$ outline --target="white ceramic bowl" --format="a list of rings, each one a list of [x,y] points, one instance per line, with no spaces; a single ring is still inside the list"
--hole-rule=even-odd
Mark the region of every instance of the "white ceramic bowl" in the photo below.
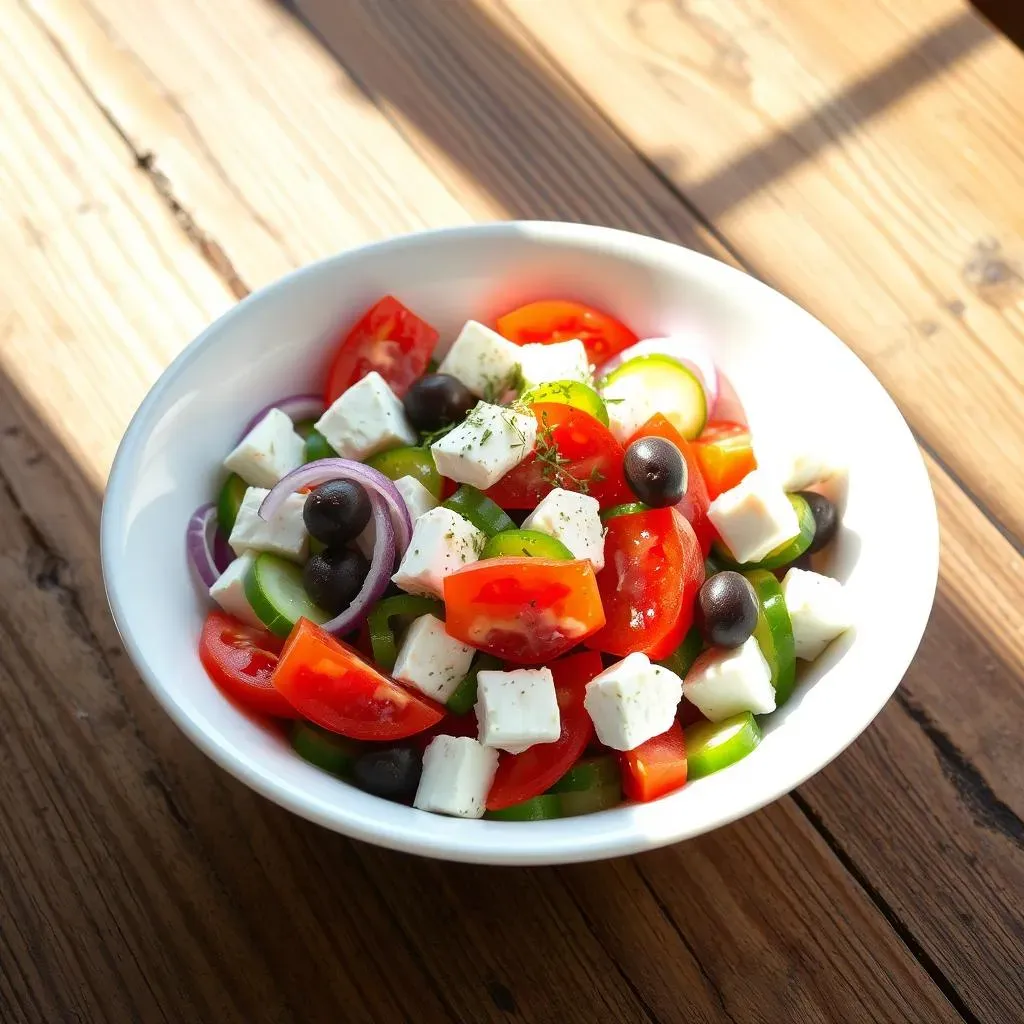
[[[535,864],[579,861],[633,853],[694,836],[754,811],[797,786],[832,760],[868,726],[898,685],[919,644],[932,603],[937,574],[937,524],[929,481],[912,435],[890,398],[864,365],[824,326],[786,298],[736,269],[670,243],[608,229],[567,224],[518,222],[426,232],[363,247],[313,264],[251,295],[193,341],[160,378],[136,414],[122,442],[107,486],[102,525],[102,563],[111,609],[128,652],[155,696],[192,741],[228,771],[278,804],[338,832],[388,847],[446,859],[499,864]],[[743,762],[647,805],[629,805],[585,817],[538,823],[506,823],[449,819],[373,798],[300,760],[277,734],[227,701],[205,675],[196,655],[197,639],[209,602],[191,577],[182,540],[189,513],[216,493],[222,459],[253,412],[284,394],[319,389],[338,330],[384,293],[397,295],[450,339],[467,318],[487,319],[519,303],[541,297],[572,297],[611,311],[644,337],[687,331],[703,335],[745,402],[754,430],[795,429],[841,452],[849,467],[843,524],[828,569],[845,582],[856,607],[858,628],[835,643],[805,674],[794,698],[768,720],[762,745]]]

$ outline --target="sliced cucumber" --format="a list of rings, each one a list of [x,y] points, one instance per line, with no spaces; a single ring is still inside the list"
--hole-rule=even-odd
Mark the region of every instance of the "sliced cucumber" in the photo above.
[[[728,547],[720,539],[716,539],[713,545],[714,558],[725,568],[741,571],[760,569],[769,570],[780,568],[793,562],[806,552],[813,542],[815,533],[815,520],[809,504],[801,495],[795,493],[787,495],[798,517],[799,531],[796,536],[780,545],[759,561],[748,563],[737,563]]]
[[[290,732],[290,741],[293,748],[303,759],[332,774],[345,777],[350,774],[352,764],[363,748],[359,743],[324,729],[309,722],[298,720],[292,724]]]
[[[435,465],[432,453],[428,447],[411,446],[392,449],[373,456],[365,460],[366,464],[380,472],[391,480],[397,480],[405,476],[410,476],[419,481],[433,496],[436,500],[440,500],[443,487],[443,480]]]
[[[635,514],[649,510],[649,506],[639,502],[630,502],[616,505],[604,510],[599,513],[601,521],[605,523],[612,518],[623,515]]]
[[[617,759],[610,755],[583,758],[555,783],[547,792],[552,793],[578,792],[589,789],[599,789],[610,786],[620,787],[621,775]]]
[[[588,814],[611,808],[621,803],[623,798],[621,785],[616,783],[591,789],[559,793],[560,808],[562,817],[570,817]]]
[[[759,603],[758,621],[753,633],[772,672],[771,682],[775,690],[776,706],[781,706],[792,694],[795,684],[796,665],[795,648],[792,624],[779,582],[771,572],[766,570],[755,570],[744,574],[753,587]]]
[[[575,557],[563,542],[540,531],[513,529],[496,534],[487,541],[480,556],[481,560],[500,557],[536,557],[566,560],[571,560]]]
[[[694,625],[688,632],[679,647],[666,658],[656,663],[673,672],[681,678],[685,676],[702,651],[703,645],[703,638],[698,628]]]
[[[755,749],[761,741],[761,729],[751,712],[743,712],[717,723],[699,722],[685,728],[684,735],[687,758],[687,776],[691,781],[718,771],[740,760]]]
[[[257,617],[274,634],[286,637],[300,618],[306,618],[317,624],[325,623],[332,617],[310,599],[304,588],[301,567],[275,555],[265,552],[258,555],[245,578],[244,585],[245,595]]]
[[[229,537],[232,530],[248,486],[244,480],[236,474],[231,474],[224,483],[218,497],[217,508],[218,524],[225,537]]]
[[[550,819],[562,816],[561,803],[558,796],[544,794],[500,810],[486,812],[484,817],[491,820],[510,821],[533,821]]]
[[[461,515],[489,537],[503,531],[515,529],[515,523],[494,501],[484,495],[480,490],[467,484],[463,484],[444,502],[443,506]]]
[[[598,388],[604,401],[628,403],[632,428],[636,429],[659,411],[689,440],[697,438],[703,429],[708,416],[704,391],[699,379],[685,366],[677,360],[665,355],[651,354],[629,359],[603,379]]]
[[[327,441],[325,437],[314,429],[305,437],[304,448],[304,462],[308,463],[329,458],[336,458],[337,454]]]
[[[564,404],[588,413],[604,425],[608,427],[609,421],[607,409],[599,394],[590,386],[579,381],[556,381],[542,384],[526,392],[520,397],[520,401],[527,405],[542,403]]]

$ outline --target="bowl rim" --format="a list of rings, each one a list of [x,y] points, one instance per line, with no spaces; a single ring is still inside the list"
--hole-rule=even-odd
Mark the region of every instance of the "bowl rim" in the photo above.
[[[119,591],[115,536],[121,519],[114,511],[128,493],[130,469],[146,436],[145,426],[152,410],[211,339],[271,293],[286,290],[306,276],[321,273],[325,267],[411,244],[454,243],[464,239],[500,239],[527,234],[536,241],[630,249],[685,258],[708,271],[745,278],[744,287],[765,290],[826,331],[883,391],[908,439],[916,445],[912,432],[890,396],[856,354],[824,324],[798,304],[742,270],[676,243],[614,228],[565,222],[515,220],[422,230],[352,247],[298,268],[256,289],[224,312],[186,345],[159,376],[130,420],[116,452],[107,481],[100,523],[100,560],[105,591],[115,625],[131,661],[156,700],[188,738],[214,762],[261,795],[300,816],[351,837],[396,850],[454,861],[491,864],[532,865],[569,863],[629,855],[685,840],[726,825],[781,798],[823,769],[865,731],[899,686],[918,648],[932,609],[938,578],[939,552],[937,511],[926,468],[918,450],[918,463],[928,500],[921,502],[924,518],[914,522],[922,562],[909,618],[901,624],[897,641],[887,649],[887,673],[892,672],[892,687],[884,687],[856,720],[848,723],[843,743],[816,756],[746,800],[701,817],[697,824],[684,820],[655,834],[633,826],[579,843],[554,843],[547,827],[557,822],[532,822],[527,830],[521,824],[448,819],[451,838],[440,839],[418,835],[415,826],[398,827],[348,812],[344,800],[328,804],[278,779],[240,752],[217,740],[180,704],[146,656],[129,625],[129,617]],[[471,842],[465,826],[479,827],[479,838]]]

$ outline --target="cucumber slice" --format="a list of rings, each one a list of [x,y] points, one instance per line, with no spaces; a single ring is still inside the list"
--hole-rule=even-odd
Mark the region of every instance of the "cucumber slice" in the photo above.
[[[666,355],[653,354],[638,356],[628,360],[609,374],[598,386],[604,402],[626,401],[635,411],[636,428],[659,411],[679,430],[686,440],[696,439],[703,429],[707,419],[706,399],[702,385],[695,375],[679,361]]]
[[[503,664],[498,658],[486,653],[481,653],[476,658],[469,672],[446,702],[446,707],[455,715],[467,714],[474,706],[477,698],[478,680],[478,673],[483,670],[497,670],[502,668]]]
[[[776,705],[781,706],[792,694],[795,684],[796,667],[795,648],[792,625],[779,582],[771,572],[766,570],[755,570],[744,574],[753,587],[760,606],[757,624],[753,632],[762,652],[772,671],[772,684],[775,689]]]
[[[656,663],[673,672],[681,678],[685,676],[703,649],[703,638],[698,628],[694,625],[688,632],[679,647],[665,659]]]
[[[442,494],[443,480],[435,465],[432,453],[428,447],[409,446],[396,448],[373,456],[365,460],[365,464],[375,469],[391,480],[397,480],[405,476],[410,476],[418,480],[433,496],[436,500],[440,500]]]
[[[230,536],[248,486],[242,478],[236,474],[231,474],[224,483],[218,497],[217,508],[218,524],[225,537]]]
[[[443,506],[461,515],[489,537],[501,532],[515,529],[515,523],[495,502],[487,497],[478,489],[467,484],[463,484],[444,502]]]
[[[558,796],[544,794],[500,810],[485,812],[485,819],[504,821],[535,821],[561,817],[561,803]]]
[[[612,518],[623,515],[635,514],[649,510],[649,506],[638,502],[631,502],[613,506],[600,512],[599,515],[602,522],[605,523]]]
[[[716,539],[713,544],[713,553],[716,560],[725,568],[740,571],[746,571],[758,569],[770,570],[783,567],[796,560],[808,550],[813,542],[815,533],[815,520],[809,504],[801,495],[795,493],[787,495],[798,517],[799,529],[797,536],[780,545],[759,561],[750,563],[737,563],[731,552],[721,539]]]
[[[290,741],[293,748],[303,759],[332,774],[343,777],[350,775],[352,763],[362,750],[361,745],[354,741],[331,732],[309,722],[298,720],[293,723],[290,732]]]
[[[705,722],[696,723],[683,730],[687,757],[687,776],[691,781],[716,772],[740,760],[755,749],[761,741],[761,729],[751,712],[744,712],[717,723]]]
[[[562,793],[558,794],[562,817],[570,817],[588,814],[611,808],[621,803],[623,798],[620,783],[612,784],[592,789]]]
[[[547,792],[552,793],[561,793],[578,792],[590,789],[602,789],[610,786],[618,788],[621,784],[621,776],[617,758],[608,755],[582,759],[555,783]]]
[[[528,406],[538,403],[551,403],[568,405],[590,414],[605,426],[609,424],[607,408],[599,395],[591,386],[578,381],[559,381],[545,383],[529,390],[520,397],[520,401]]]
[[[312,601],[307,594],[304,587],[301,567],[275,555],[265,552],[258,555],[245,578],[244,585],[245,595],[256,615],[269,631],[279,636],[286,637],[300,618],[306,618],[317,624],[325,623],[332,617]]]
[[[513,529],[496,534],[487,541],[480,556],[481,560],[506,556],[519,557],[536,557],[565,560],[571,560],[575,557],[563,542],[540,531]]]
[[[314,429],[305,437],[304,452],[304,462],[308,463],[329,458],[336,458],[337,454],[322,435]]]

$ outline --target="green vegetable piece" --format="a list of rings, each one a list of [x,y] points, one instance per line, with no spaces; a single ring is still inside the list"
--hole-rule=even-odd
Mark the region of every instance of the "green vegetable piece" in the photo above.
[[[717,723],[699,722],[684,729],[684,737],[687,756],[687,776],[690,781],[709,775],[739,761],[757,747],[761,739],[761,729],[751,712],[743,712]]]
[[[485,819],[500,821],[533,821],[557,818],[561,816],[561,801],[557,795],[544,794],[498,811],[489,811],[484,814]]]
[[[621,803],[623,798],[620,784],[615,784],[584,790],[561,793],[557,794],[560,804],[562,817],[573,817],[593,813],[614,807]]]
[[[489,537],[504,531],[515,529],[515,523],[499,506],[476,488],[463,483],[442,505],[461,515]]]
[[[547,534],[538,531],[517,529],[512,529],[496,534],[487,541],[480,556],[481,560],[500,557],[538,557],[563,560],[573,560],[573,554],[562,542]]]
[[[754,633],[762,652],[772,671],[772,683],[775,689],[776,705],[781,706],[791,695],[795,685],[796,663],[792,624],[779,583],[771,572],[764,570],[755,570],[744,574],[753,587],[760,606]]]
[[[352,763],[362,749],[361,745],[354,741],[331,732],[306,721],[296,720],[292,725],[290,731],[290,741],[293,748],[303,759],[324,770],[340,777],[346,777],[350,775]]]
[[[719,563],[715,556],[713,550],[705,559],[704,563],[705,569],[705,580],[709,579],[720,572],[724,571],[725,567]]]
[[[455,715],[467,714],[475,705],[477,696],[478,673],[483,670],[497,670],[503,667],[502,661],[492,655],[485,653],[480,653],[475,659],[469,672],[446,703],[446,707]]]
[[[295,431],[299,436],[305,440],[314,432],[316,420],[306,420],[296,423],[294,426]]]
[[[681,678],[685,676],[703,649],[703,639],[698,628],[694,626],[689,630],[679,647],[666,658],[657,663],[673,672]]]
[[[410,595],[396,595],[379,601],[368,614],[367,622],[373,658],[378,666],[388,672],[392,671],[397,660],[399,644],[396,633],[424,614],[434,614],[438,619],[444,620],[444,605],[439,601],[425,597]]]
[[[666,355],[652,354],[637,356],[623,363],[604,378],[597,387],[605,402],[643,398],[650,408],[660,410],[687,440],[697,439],[704,427],[708,416],[703,386],[695,375],[678,360]]]
[[[726,569],[741,571],[760,569],[768,570],[780,568],[798,559],[812,544],[815,532],[815,521],[809,504],[800,494],[788,494],[788,498],[797,514],[799,525],[799,531],[796,537],[780,545],[759,561],[750,563],[737,563],[728,547],[719,538],[713,543],[713,557]]]
[[[330,458],[338,458],[337,454],[324,437],[317,430],[312,430],[305,438],[304,451],[304,462],[308,463]]]
[[[399,447],[373,456],[365,460],[366,465],[376,469],[391,480],[397,480],[405,476],[410,476],[419,481],[433,496],[436,500],[440,500],[443,486],[443,479],[437,469],[430,449],[426,447]]]
[[[648,506],[642,503],[636,502],[630,502],[613,506],[600,512],[600,519],[604,523],[614,517],[639,513],[649,510]]]
[[[581,759],[546,792],[551,793],[565,793],[621,786],[621,776],[618,760],[609,754]]]
[[[275,635],[286,637],[300,618],[306,618],[317,624],[323,624],[333,617],[314,603],[305,591],[302,569],[294,563],[265,552],[258,555],[244,580],[244,590],[246,598],[260,621]]]
[[[605,426],[610,425],[607,408],[595,389],[579,381],[559,381],[546,383],[531,389],[520,396],[520,401],[527,405],[542,403],[564,404],[583,411],[591,415]]]
[[[236,474],[231,474],[224,483],[218,497],[217,506],[217,514],[218,524],[225,537],[230,536],[248,486],[242,478]]]

